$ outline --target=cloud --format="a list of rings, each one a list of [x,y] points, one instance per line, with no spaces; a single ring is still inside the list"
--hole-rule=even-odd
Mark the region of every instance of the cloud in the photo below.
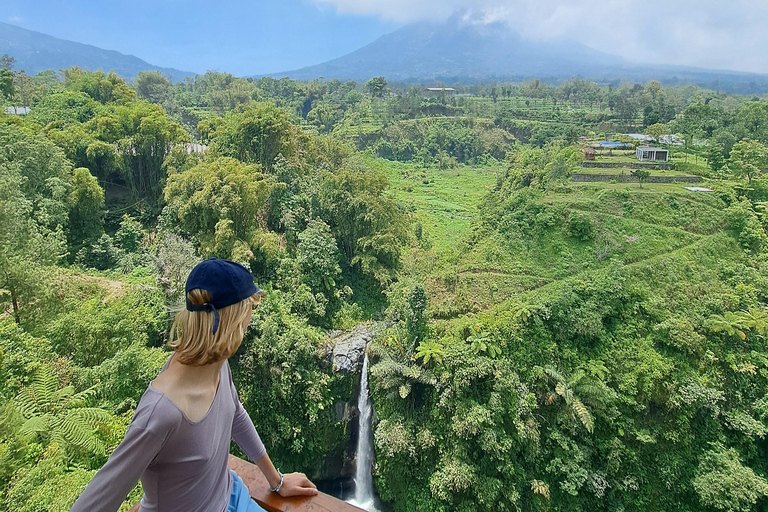
[[[11,16],[7,18],[7,22],[14,24],[24,23],[24,18],[20,16]]]
[[[376,16],[401,23],[424,20],[440,21],[458,13],[468,22],[477,23],[503,22],[527,38],[536,39],[567,37],[595,48],[640,62],[652,62],[768,73],[768,32],[765,28],[768,17],[768,3],[764,0],[646,0],[642,2],[631,0],[312,0],[315,4],[335,7],[339,13]]]

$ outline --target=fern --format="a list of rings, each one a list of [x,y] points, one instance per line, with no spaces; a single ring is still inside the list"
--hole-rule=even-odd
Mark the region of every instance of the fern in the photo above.
[[[19,433],[26,438],[54,442],[65,448],[71,447],[86,451],[103,453],[104,448],[95,431],[97,426],[110,420],[112,416],[109,412],[99,408],[85,407],[89,398],[95,394],[95,386],[77,393],[72,386],[59,387],[58,379],[50,366],[41,366],[33,377],[30,386],[22,388],[17,396],[13,406],[25,420],[19,428]]]
[[[53,419],[51,415],[47,414],[42,416],[34,416],[26,420],[19,429],[21,435],[28,438],[33,437],[38,434],[46,432],[50,430]]]
[[[57,427],[60,431],[63,438],[70,444],[88,451],[94,451],[103,452],[103,446],[97,438],[91,425],[83,416],[76,413],[79,411],[70,411],[67,415],[59,419]]]
[[[572,402],[571,407],[573,411],[578,418],[585,427],[589,433],[593,433],[594,424],[594,420],[592,415],[585,405],[577,398],[574,398]]]

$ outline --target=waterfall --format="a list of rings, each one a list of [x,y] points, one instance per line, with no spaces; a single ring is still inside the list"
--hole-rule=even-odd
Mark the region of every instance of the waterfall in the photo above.
[[[368,379],[368,358],[366,353],[363,363],[358,400],[359,420],[358,437],[356,455],[355,494],[350,503],[371,512],[376,512],[376,498],[374,492],[371,471],[373,456],[373,437],[371,424],[373,407],[369,396]]]

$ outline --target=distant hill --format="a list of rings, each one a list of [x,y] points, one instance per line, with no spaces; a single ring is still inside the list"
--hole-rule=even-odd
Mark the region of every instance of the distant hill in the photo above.
[[[604,82],[617,81],[644,81],[656,79],[668,84],[691,83],[733,92],[750,93],[768,92],[768,75],[708,70],[689,67],[633,64],[619,57],[600,52],[570,40],[532,41],[521,38],[501,23],[485,24],[465,23],[455,17],[443,23],[420,22],[407,25],[351,53],[324,63],[296,70],[267,75],[275,77],[287,76],[294,79],[307,80],[319,77],[358,80],[367,80],[374,76],[384,75],[389,81],[422,82],[436,81],[473,83],[496,80],[519,80],[537,78],[550,82],[578,76]]]
[[[46,69],[59,70],[74,66],[92,70],[114,71],[124,78],[134,78],[139,71],[158,70],[177,81],[189,76],[194,76],[194,73],[155,66],[137,57],[110,50],[106,50],[93,46],[60,39],[37,32],[24,29],[10,24],[0,23],[0,55],[7,53],[16,59],[14,69],[25,70],[27,74],[33,75]]]

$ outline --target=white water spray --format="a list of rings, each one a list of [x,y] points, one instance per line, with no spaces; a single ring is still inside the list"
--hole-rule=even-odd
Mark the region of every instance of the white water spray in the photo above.
[[[363,363],[358,400],[359,424],[356,457],[355,496],[349,503],[372,512],[376,510],[371,470],[373,458],[373,437],[371,423],[373,410],[369,394],[367,369],[368,371],[368,358],[366,353]]]

